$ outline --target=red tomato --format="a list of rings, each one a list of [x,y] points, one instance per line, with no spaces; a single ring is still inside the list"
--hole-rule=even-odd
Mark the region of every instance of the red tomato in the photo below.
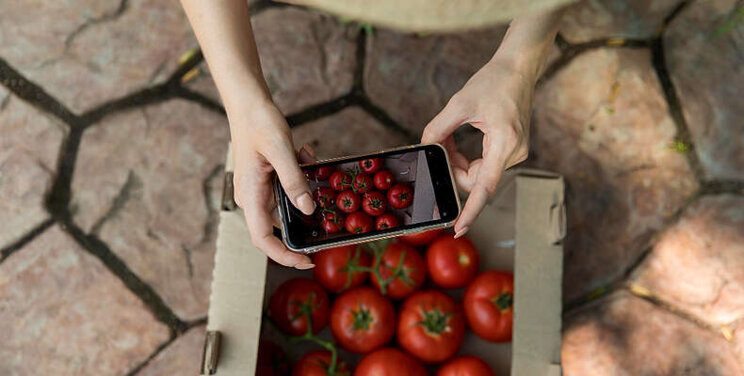
[[[341,171],[337,171],[332,173],[330,177],[330,184],[333,189],[337,191],[342,191],[351,187],[352,180],[351,175],[346,172]]]
[[[283,376],[289,374],[290,368],[289,360],[281,347],[272,342],[262,340],[259,344],[257,357],[256,376]]]
[[[286,281],[279,286],[270,298],[269,307],[269,315],[279,328],[289,335],[297,336],[306,334],[308,330],[307,316],[301,313],[301,308],[307,305],[310,309],[312,330],[314,334],[319,332],[328,324],[329,299],[327,294],[320,284],[310,278],[295,278]]]
[[[394,228],[400,225],[398,218],[392,213],[386,213],[381,215],[376,218],[376,230],[383,230],[387,229]]]
[[[306,354],[299,359],[292,372],[292,376],[325,376],[330,374],[329,369],[332,359],[332,355],[330,351],[326,350],[316,350]],[[338,358],[334,375],[351,375],[348,365]]]
[[[315,170],[314,174],[316,179],[321,180],[327,180],[335,170],[335,168],[331,166],[326,166],[322,167],[319,167]]]
[[[390,188],[394,182],[394,177],[392,173],[386,170],[382,170],[375,173],[373,178],[374,184],[377,189],[382,191],[386,190]]]
[[[353,234],[359,234],[368,232],[372,230],[374,225],[373,219],[370,216],[363,212],[355,212],[348,215],[345,223],[345,227],[347,231]]]
[[[313,259],[316,266],[313,269],[314,278],[329,291],[337,293],[363,284],[367,277],[367,272],[357,271],[348,272],[346,268],[356,266],[369,267],[371,264],[371,257],[357,245],[348,245],[324,250],[314,254]]]
[[[427,290],[417,292],[406,299],[401,307],[397,330],[397,337],[399,345],[404,349],[424,362],[429,363],[441,362],[450,358],[457,352],[461,345],[465,335],[465,320],[462,314],[460,307],[456,301],[444,293],[434,290]]]
[[[420,247],[429,244],[440,235],[444,231],[441,229],[430,230],[401,236],[398,238],[406,243],[416,247]]]
[[[388,201],[392,207],[399,209],[403,209],[409,207],[413,200],[413,192],[410,185],[403,183],[399,183],[392,186],[389,190],[387,194]]]
[[[320,208],[333,208],[335,204],[335,200],[337,195],[333,189],[326,187],[320,187],[315,190],[314,194],[314,198]]]
[[[420,288],[426,278],[425,262],[417,250],[401,242],[391,242],[386,248],[380,260],[379,272],[383,280],[387,281],[394,277],[394,279],[386,285],[386,290],[384,294],[394,299],[401,299],[409,295]],[[381,283],[375,274],[371,274],[372,283],[382,292]]]
[[[437,370],[436,376],[495,376],[495,374],[484,361],[477,357],[469,355],[465,355],[454,358],[450,360]]]
[[[322,228],[328,233],[336,233],[341,231],[344,227],[345,221],[345,217],[340,213],[335,212],[330,210],[323,213],[323,219],[321,223]]]
[[[479,255],[477,250],[473,243],[466,237],[462,237],[455,239],[453,234],[445,234],[438,238],[427,247],[426,258],[427,266],[431,280],[440,287],[450,289],[465,287],[477,275],[479,264]]]
[[[365,159],[358,162],[360,167],[363,172],[370,174],[377,172],[382,166],[382,162],[381,158],[372,158],[368,159]]]
[[[426,376],[427,372],[421,363],[411,356],[395,348],[384,348],[375,351],[367,355],[360,361],[355,370],[354,376]]]
[[[354,177],[353,182],[353,188],[355,192],[362,194],[369,192],[374,186],[372,179],[370,176],[364,173],[359,173]]]
[[[512,340],[513,306],[514,292],[513,277],[511,273],[493,270],[480,273],[466,288],[463,298],[463,305],[467,321],[470,328],[476,335],[488,341],[495,342],[508,342]]]
[[[336,197],[336,204],[338,208],[342,211],[347,213],[351,213],[355,212],[359,209],[361,204],[361,200],[359,196],[351,190],[346,190],[339,193]]]
[[[390,301],[373,288],[364,286],[355,288],[345,292],[336,299],[331,309],[330,318],[330,329],[334,337],[344,349],[358,354],[370,352],[382,346],[391,340],[395,331],[395,311]]]
[[[365,194],[362,203],[362,207],[365,212],[370,215],[374,216],[378,216],[384,214],[387,208],[387,202],[384,195],[381,193],[376,191],[372,191]]]

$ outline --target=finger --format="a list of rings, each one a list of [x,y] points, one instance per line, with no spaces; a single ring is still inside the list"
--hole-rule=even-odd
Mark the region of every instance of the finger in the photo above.
[[[302,148],[301,147],[298,153],[298,158],[299,162],[303,164],[312,163],[317,161],[317,159],[312,149],[308,144],[304,144]]]
[[[265,199],[271,195],[271,179],[269,174],[263,179],[252,178],[246,174],[241,180],[241,185],[246,197],[255,197],[257,201],[252,205],[244,206],[245,218],[251,236],[251,240],[254,246],[265,253],[270,258],[283,265],[292,267],[305,268],[311,267],[312,263],[309,257],[289,251],[280,240],[273,235],[272,210],[267,206],[263,205],[261,200]]]
[[[483,161],[481,158],[479,158],[470,163],[467,169],[457,169],[453,170],[455,177],[456,183],[463,189],[468,192],[470,192],[477,178],[478,173]]]
[[[467,116],[462,111],[458,101],[452,98],[440,113],[435,116],[427,125],[424,130],[422,137],[422,143],[444,142],[459,126],[466,122]]]
[[[312,214],[315,209],[315,204],[311,196],[307,180],[299,166],[297,158],[292,149],[285,147],[280,147],[273,150],[273,152],[266,156],[269,162],[276,171],[283,188],[293,204],[297,208],[307,215]]]
[[[456,237],[464,235],[486,205],[490,196],[494,192],[502,173],[504,169],[504,163],[503,158],[495,153],[491,153],[483,161],[478,168],[476,178],[471,188],[469,196],[461,214],[455,225]]]

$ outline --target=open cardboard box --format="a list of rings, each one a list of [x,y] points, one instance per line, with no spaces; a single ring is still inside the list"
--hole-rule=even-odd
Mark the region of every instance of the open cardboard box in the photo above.
[[[496,193],[468,234],[481,252],[481,270],[494,269],[513,271],[515,276],[515,311],[512,343],[496,344],[485,342],[469,332],[459,353],[477,355],[486,361],[498,375],[542,375],[557,376],[561,374],[560,357],[561,322],[562,240],[565,233],[564,182],[559,175],[541,171],[518,169],[506,172]],[[226,184],[226,197],[220,219],[207,330],[220,332],[219,357],[215,367],[217,376],[254,375],[259,338],[269,339],[289,349],[281,335],[270,325],[262,322],[262,316],[271,293],[285,280],[299,276],[311,276],[312,272],[295,270],[268,263],[266,257],[252,246],[242,212],[232,204],[231,167],[228,161]],[[360,357],[341,351],[343,360],[355,365]],[[309,344],[290,349],[289,354],[298,358]],[[463,291],[450,291],[459,300]],[[326,328],[323,333],[330,338]],[[210,352],[205,345],[205,354]]]

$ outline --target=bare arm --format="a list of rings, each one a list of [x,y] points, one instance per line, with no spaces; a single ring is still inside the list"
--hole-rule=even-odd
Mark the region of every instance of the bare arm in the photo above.
[[[532,100],[535,85],[544,68],[546,59],[557,32],[560,15],[560,11],[524,17],[513,21],[501,45],[490,61],[471,77],[464,87],[452,97],[445,108],[425,127],[422,142],[442,142],[450,153],[457,184],[470,193],[462,213],[455,225],[456,237],[466,233],[495,190],[504,170],[525,160],[528,154],[529,140],[529,128]],[[484,132],[483,157],[470,162],[457,150],[452,133],[466,122]]]
[[[235,201],[243,208],[253,244],[281,264],[302,268],[312,267],[310,259],[306,256],[290,252],[279,239],[273,236],[273,218],[274,204],[272,185],[273,170],[276,171],[294,205],[307,214],[312,213],[315,207],[305,178],[299,167],[291,139],[291,133],[284,117],[274,105],[263,77],[251,26],[248,7],[244,0],[180,0],[195,32],[226,108],[230,126],[235,166]]]

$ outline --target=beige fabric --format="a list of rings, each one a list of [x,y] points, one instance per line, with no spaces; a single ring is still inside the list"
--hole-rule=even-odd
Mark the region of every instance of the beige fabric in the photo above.
[[[331,13],[343,18],[401,30],[421,32],[441,32],[480,28],[504,23],[519,16],[551,9],[574,2],[576,0],[277,0],[285,2],[317,8]]]

